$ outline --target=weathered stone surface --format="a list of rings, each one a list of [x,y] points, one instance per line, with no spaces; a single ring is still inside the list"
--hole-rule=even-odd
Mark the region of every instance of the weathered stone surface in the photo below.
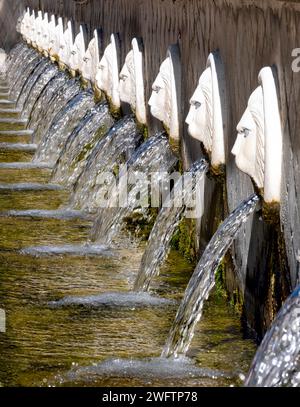
[[[20,36],[18,32],[13,28],[16,27],[18,18],[22,13],[25,9],[23,0],[16,0],[12,1],[0,0],[0,47],[5,49],[6,51],[10,49],[17,41]]]

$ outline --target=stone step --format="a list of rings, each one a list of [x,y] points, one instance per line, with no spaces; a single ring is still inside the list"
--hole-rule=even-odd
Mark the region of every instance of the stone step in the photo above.
[[[1,100],[0,98],[0,109],[12,109],[16,108],[16,103],[14,101],[8,100],[3,100],[5,99]]]
[[[12,151],[20,151],[31,152],[35,152],[37,148],[37,146],[36,144],[28,143],[10,143],[8,143],[4,142],[0,143],[0,150],[5,151],[3,150]]]
[[[22,166],[19,168],[13,164],[24,164],[22,163],[12,163],[11,167],[8,163],[0,163],[0,183],[18,183],[29,182],[46,183],[50,182],[51,176],[51,169],[45,168],[30,167],[30,166],[22,168]],[[1,210],[0,215],[1,217]],[[25,164],[31,164],[30,163]]]
[[[0,162],[0,170],[4,169],[17,170],[33,170],[37,169],[48,170],[53,170],[55,164],[51,163],[29,161],[31,162]]]
[[[32,135],[15,135],[17,136],[11,135],[1,135],[0,133],[0,143],[19,143],[28,144],[32,143]]]
[[[5,109],[9,108],[11,109],[15,108],[16,103],[14,101],[2,99],[2,101],[0,98],[0,109]]]
[[[14,130],[0,131],[0,135],[4,135],[7,136],[11,135],[12,136],[26,136],[24,135],[32,136],[34,133],[34,131],[29,129],[26,129],[22,130]]]
[[[29,130],[25,129],[27,130],[11,131],[0,131],[0,142],[4,142],[19,143],[17,142],[24,143],[31,143],[32,141],[33,136],[34,132],[33,130]]]
[[[29,183],[14,183],[16,184],[8,183],[1,183],[0,186],[0,190],[24,191],[67,191],[65,190],[67,189],[62,186],[57,184],[47,183],[36,183],[33,182]]]
[[[0,92],[0,101],[2,99],[6,99],[10,97],[10,93],[8,92]]]
[[[21,109],[15,108],[6,108],[4,109],[0,107],[0,118],[20,118],[22,112]]]
[[[0,182],[1,212],[12,210],[38,210],[45,209],[54,210],[63,205],[67,205],[69,198],[69,191],[67,190],[56,189],[50,186],[43,187],[39,187],[38,183],[25,185],[25,182],[16,184],[16,180],[14,185],[12,184],[6,186]],[[14,225],[10,225],[11,229]],[[14,235],[12,239],[16,239]],[[37,197],[34,197],[35,193]]]
[[[1,85],[0,83],[0,93],[8,93],[10,92],[10,88],[6,85]]]
[[[2,118],[0,118],[0,131],[17,130],[25,130],[28,122],[28,120],[26,119]]]
[[[13,163],[20,162],[27,163],[31,162],[35,153],[31,150],[21,149],[13,149],[9,150],[5,148],[3,149],[0,148],[0,164],[5,163]]]

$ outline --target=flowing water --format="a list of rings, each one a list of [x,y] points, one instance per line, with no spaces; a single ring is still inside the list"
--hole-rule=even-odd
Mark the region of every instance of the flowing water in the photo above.
[[[54,77],[58,70],[56,66],[48,63],[45,67],[40,76],[36,81],[25,101],[23,108],[23,116],[28,118],[31,114],[33,107],[40,96],[42,91],[49,81]]]
[[[34,72],[36,67],[41,63],[41,58],[34,50],[33,52],[29,54],[29,57],[26,53],[25,58],[22,58],[21,63],[21,68],[18,74],[14,85],[11,89],[10,94],[10,99],[16,102],[19,96],[22,92],[23,88],[26,84],[28,79],[33,72]]]
[[[47,137],[50,128],[52,124],[55,128],[55,121],[59,119],[63,113],[62,113],[69,103],[75,96],[79,94],[80,90],[80,86],[78,80],[72,80],[66,81],[65,79],[63,86],[60,87],[51,99],[46,111],[43,111],[44,115],[40,119],[37,125],[33,126],[34,132],[33,138],[34,142],[39,142],[43,139]],[[37,157],[35,160],[39,160]]]
[[[17,107],[23,111],[23,116],[25,116],[24,106],[29,97],[30,94],[36,82],[50,64],[46,58],[41,58],[40,61],[27,79],[18,98],[17,103]]]
[[[0,382],[4,385],[44,386],[50,385],[104,385],[108,386],[127,385],[182,385],[205,386],[241,384],[235,373],[247,371],[254,349],[253,342],[241,340],[239,320],[220,298],[211,300],[200,325],[202,330],[193,345],[193,363],[181,361],[176,364],[164,361],[158,358],[163,343],[175,314],[178,301],[192,271],[192,267],[173,251],[162,271],[156,298],[126,296],[137,271],[143,248],[126,241],[127,249],[119,250],[118,255],[97,257],[71,251],[72,244],[86,241],[90,223],[82,220],[39,220],[23,218],[4,217],[0,219],[2,233],[0,240],[0,290],[1,306],[7,312],[7,325],[6,334],[0,334]],[[41,244],[61,247],[62,243],[69,243],[69,254],[49,253],[45,247],[48,256],[32,255],[23,249],[28,245]],[[31,203],[40,197],[30,194]],[[119,291],[120,295],[107,294]],[[53,199],[51,207],[56,207]]]
[[[24,45],[21,52],[18,54],[11,70],[9,65],[7,75],[8,83],[12,85],[11,86],[11,92],[13,88],[16,88],[17,82],[22,72],[25,68],[27,63],[31,62],[32,60],[36,55],[35,50],[31,49]],[[19,89],[15,89],[16,91]],[[22,63],[19,62],[21,61]]]
[[[23,43],[19,43],[13,48],[12,48],[7,57],[6,66],[7,66],[6,77],[9,83],[13,85],[13,79],[17,70],[19,67],[18,62],[19,60],[25,52],[29,52],[29,48]]]
[[[162,354],[165,357],[185,355],[189,347],[193,337],[196,324],[200,320],[204,303],[208,297],[215,283],[215,272],[218,266],[237,234],[241,226],[248,218],[255,208],[259,200],[258,196],[254,195],[240,204],[226,219],[216,232],[206,248],[190,280],[186,290],[184,298],[179,308],[167,341]]]
[[[275,319],[271,327],[265,336],[258,350],[254,359],[248,376],[245,382],[245,386],[256,387],[300,387],[300,286],[298,286],[284,304]]]
[[[65,108],[61,109],[59,113],[55,117],[49,129],[41,141],[34,157],[34,161],[49,162],[55,164],[67,140],[71,133],[75,128],[83,117],[85,116],[86,112],[94,106],[94,100],[92,92],[80,92],[68,102]]]
[[[121,257],[96,257],[79,253],[57,255],[35,256],[17,251],[28,244],[51,244],[52,249],[55,243],[85,241],[89,224],[82,221],[38,221],[25,219],[0,218],[2,237],[0,241],[0,290],[1,306],[7,312],[7,330],[5,335],[0,334],[0,382],[4,385],[42,386],[53,385],[113,386],[130,385],[169,385],[216,386],[241,384],[235,373],[240,372],[246,373],[255,349],[252,341],[244,341],[241,336],[239,320],[221,299],[211,300],[200,325],[201,330],[193,344],[193,363],[180,362],[175,365],[164,362],[158,358],[182,292],[192,270],[176,253],[172,253],[161,275],[160,295],[161,301],[145,298],[129,298],[125,294],[137,270],[143,248],[135,247],[122,251]],[[122,293],[97,302],[97,296],[102,293],[108,296],[107,291]],[[219,375],[211,374],[210,369],[218,371]],[[224,377],[220,375],[224,371]]]
[[[45,121],[45,119],[48,115],[48,110],[51,105],[53,100],[61,88],[66,82],[67,77],[64,72],[58,71],[53,79],[50,80],[36,101],[32,109],[28,125],[28,127],[34,131],[36,130],[41,122]]]
[[[98,142],[88,158],[87,163],[74,186],[74,192],[71,198],[70,204],[72,207],[89,210],[95,210],[97,206],[97,197],[99,196],[102,185],[96,181],[105,172],[112,172],[115,167],[125,163],[131,156],[141,141],[142,137],[141,133],[137,127],[133,116],[127,116],[114,125]]]
[[[105,101],[90,110],[73,131],[68,138],[62,150],[52,177],[53,181],[61,183],[70,186],[75,183],[82,170],[85,166],[89,156],[98,140],[101,139],[108,130],[113,125],[113,119],[110,114],[108,105]]]
[[[171,240],[177,228],[186,208],[192,203],[192,199],[196,192],[197,187],[201,190],[197,193],[197,197],[203,194],[204,184],[204,176],[209,165],[203,159],[193,165],[188,172],[179,179],[175,185],[172,191],[166,199],[157,217],[149,237],[147,246],[143,255],[139,272],[134,285],[134,291],[145,291],[149,290],[151,282],[158,273],[160,266],[167,256],[170,246]]]
[[[34,129],[33,142],[37,144],[43,140],[32,163],[32,152],[6,148],[1,151],[0,180],[0,307],[6,312],[6,331],[0,333],[0,385],[7,386],[123,386],[143,385],[148,386],[217,386],[240,385],[239,373],[246,374],[255,350],[254,342],[242,338],[239,319],[222,298],[215,294],[209,298],[186,359],[166,359],[159,356],[193,269],[178,252],[171,251],[160,271],[160,277],[155,279],[151,293],[130,292],[136,278],[144,250],[144,243],[134,240],[118,228],[113,231],[115,247],[88,243],[93,220],[87,213],[64,208],[70,201],[69,192],[51,181],[49,162],[55,163],[60,154],[57,169],[79,160],[87,163],[75,186],[75,194],[84,189],[85,180],[91,177],[96,184],[103,169],[117,172],[115,165],[126,162],[130,173],[134,174],[139,171],[169,171],[176,163],[165,135],[158,135],[147,140],[135,151],[142,139],[140,132],[131,116],[121,120],[96,142],[93,137],[95,128],[100,125],[100,117],[107,112],[106,104],[95,106],[89,92],[80,92],[78,80],[71,80],[64,74],[57,74],[45,65],[45,70],[35,77],[37,67],[42,58],[24,45],[12,51],[12,56],[20,51],[18,66],[10,76],[13,84],[20,84],[20,88],[12,87],[12,94],[16,95],[35,78],[25,106],[32,103],[30,126],[35,126],[35,116],[39,122]],[[118,226],[122,223],[122,218],[139,204],[132,193],[128,208],[117,213]],[[17,138],[31,142],[32,133],[8,134],[17,144]],[[91,143],[91,148],[78,157],[78,151]],[[92,192],[94,203],[99,195],[93,196],[98,186]],[[112,219],[107,211],[108,224]],[[56,84],[54,92],[50,84]]]
[[[100,243],[110,245],[113,239],[122,228],[123,220],[139,208],[146,213],[149,206],[148,198],[149,182],[149,175],[156,172],[160,174],[164,177],[175,166],[177,159],[173,154],[165,134],[159,134],[150,138],[141,145],[128,161],[125,166],[119,174],[119,182],[116,187],[109,191],[107,201],[102,200],[104,209],[100,209],[93,227],[91,234],[91,239]],[[132,177],[136,182],[132,183],[126,183]],[[124,202],[120,202],[120,198],[126,196]],[[141,204],[145,204],[145,208],[141,208]],[[139,177],[140,173],[145,176]],[[145,199],[148,202],[141,202]]]
[[[8,76],[13,68],[14,68],[15,61],[18,56],[21,52],[27,48],[26,44],[23,42],[19,42],[11,49],[8,55],[7,62],[7,66],[9,70],[6,74],[6,76]]]

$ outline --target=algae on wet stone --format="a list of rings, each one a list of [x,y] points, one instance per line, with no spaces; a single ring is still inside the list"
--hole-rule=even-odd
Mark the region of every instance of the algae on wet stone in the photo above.
[[[50,181],[51,175],[51,169],[42,169],[30,168],[28,169],[24,168],[20,169],[16,168],[0,168],[0,183],[26,183],[30,182],[41,183],[46,183]]]
[[[84,146],[79,154],[74,161],[71,168],[76,168],[77,164],[84,160],[86,160],[94,147],[96,142],[103,137],[108,130],[107,126],[103,125],[96,132],[89,143],[88,143]]]
[[[196,221],[193,219],[189,219],[183,218],[179,224],[178,228],[173,237],[171,243],[172,248],[179,251],[184,257],[186,259],[191,262],[195,262],[198,258],[198,254],[196,246]]]
[[[135,237],[145,241],[147,240],[150,234],[158,214],[158,208],[148,208],[145,213],[138,210],[134,211],[130,216],[128,216],[123,220],[124,224],[124,229],[130,232]]]

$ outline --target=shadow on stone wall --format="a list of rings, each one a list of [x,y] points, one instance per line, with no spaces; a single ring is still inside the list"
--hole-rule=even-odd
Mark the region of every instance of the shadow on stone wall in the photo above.
[[[23,0],[0,0],[0,48],[8,50],[16,43],[19,37],[15,29],[18,17],[20,16],[24,8]]]

